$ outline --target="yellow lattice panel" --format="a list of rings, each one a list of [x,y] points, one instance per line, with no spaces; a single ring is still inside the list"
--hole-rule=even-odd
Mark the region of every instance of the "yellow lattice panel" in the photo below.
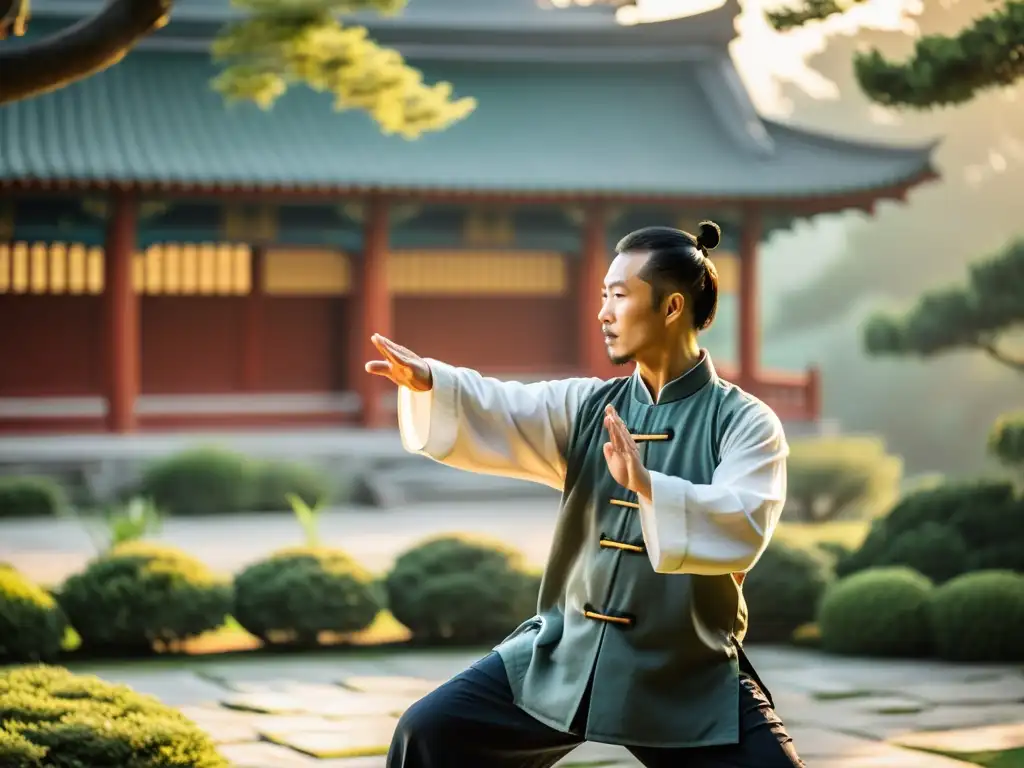
[[[78,243],[16,242],[12,244],[0,243],[0,294],[24,294],[47,295],[74,294],[97,294],[103,291],[103,250],[97,247],[90,248]]]
[[[325,296],[346,294],[350,289],[352,279],[350,262],[346,254],[334,249],[304,248],[272,248],[264,253],[264,292],[269,295],[310,295]]]
[[[227,243],[164,243],[152,245],[143,252],[135,255],[133,262],[133,283],[137,292],[149,295],[247,295],[251,288],[251,251],[247,245]]]
[[[394,295],[562,295],[567,291],[568,279],[565,259],[561,254],[548,252],[492,252],[400,251],[391,254],[388,272],[389,285]]]

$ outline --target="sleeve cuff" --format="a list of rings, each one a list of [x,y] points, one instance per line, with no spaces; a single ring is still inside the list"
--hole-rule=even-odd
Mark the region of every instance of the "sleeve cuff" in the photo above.
[[[453,367],[439,361],[427,359],[432,378],[432,389],[424,392],[417,392],[404,387],[398,388],[398,420],[403,447],[409,452],[422,454],[440,461],[450,454],[456,441],[458,426],[458,377]]]
[[[638,494],[639,511],[645,546],[654,570],[660,573],[671,573],[680,571],[685,562],[688,548],[688,530],[686,512],[686,498],[677,484],[688,482],[679,478],[671,478],[661,473],[651,471],[651,500]]]

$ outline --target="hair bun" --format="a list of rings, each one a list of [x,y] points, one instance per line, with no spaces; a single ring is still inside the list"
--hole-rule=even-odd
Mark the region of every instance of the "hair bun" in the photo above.
[[[699,223],[699,233],[696,239],[698,246],[709,252],[714,249],[719,245],[721,238],[721,231],[719,226],[710,220],[706,220]]]

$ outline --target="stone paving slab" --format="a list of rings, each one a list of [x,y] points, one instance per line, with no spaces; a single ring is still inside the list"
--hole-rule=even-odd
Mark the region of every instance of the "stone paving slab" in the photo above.
[[[1013,749],[1024,748],[1024,722],[1014,724],[1007,724],[977,728],[909,734],[894,741],[904,746],[953,753],[965,754],[986,752],[1005,751]]]
[[[944,681],[922,682],[901,686],[902,692],[909,696],[917,697],[936,704],[960,705],[975,704],[993,704],[1024,703],[1024,675],[1003,675],[997,679],[980,682],[948,682]]]
[[[263,742],[223,745],[219,747],[219,751],[231,764],[235,768],[322,768],[322,762],[285,747]]]
[[[807,768],[978,768],[975,764],[965,762],[937,755],[933,755],[913,750],[903,749],[884,745],[869,753],[850,756],[833,756],[824,761],[807,761]]]
[[[223,687],[202,678],[189,670],[157,670],[145,671],[122,668],[118,670],[102,671],[96,673],[109,682],[127,685],[138,692],[154,696],[164,703],[174,707],[191,706],[218,701],[224,694]]]
[[[328,758],[357,757],[386,755],[398,718],[384,717],[374,718],[362,717],[338,722],[321,721],[317,727],[308,727],[297,730],[274,730],[260,727],[260,735],[266,740],[321,759]]]
[[[428,680],[421,678],[406,676],[353,676],[338,680],[339,685],[351,690],[365,693],[389,695],[411,695],[419,698],[428,694],[444,683],[447,679]]]

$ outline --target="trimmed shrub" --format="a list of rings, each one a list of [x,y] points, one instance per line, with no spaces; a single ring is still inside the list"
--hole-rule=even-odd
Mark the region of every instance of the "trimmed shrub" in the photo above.
[[[743,590],[748,610],[748,627],[745,642],[789,642],[797,628],[814,620],[818,603],[833,577],[828,556],[823,553],[796,548],[774,539],[743,581]]]
[[[1019,411],[1002,415],[994,424],[989,434],[988,443],[989,452],[1007,466],[1016,469],[1024,469],[1024,411]]]
[[[230,585],[219,579],[200,561],[176,549],[142,542],[131,542],[116,547],[107,554],[93,560],[82,573],[71,576],[62,587],[58,600],[69,620],[81,637],[83,647],[95,651],[139,652],[152,650],[157,645],[175,647],[182,641],[221,626],[232,605]]]
[[[994,546],[988,547],[972,553],[970,557],[970,571],[994,570],[1008,570],[1024,574],[1024,541],[1018,540]]]
[[[1003,481],[982,480],[977,481],[943,484],[935,487],[925,488],[906,495],[899,501],[886,518],[886,525],[889,535],[893,537],[905,532],[915,530],[923,523],[928,522],[952,525],[970,542],[970,519],[978,515],[979,510],[990,509],[1002,509],[1015,499],[1015,489],[1011,483]]]
[[[276,511],[287,510],[291,508],[287,497],[292,494],[298,497],[309,506],[324,505],[330,502],[331,494],[329,485],[324,477],[312,468],[294,462],[263,462],[256,465],[254,469],[255,482],[254,495],[251,505],[251,511]]]
[[[67,498],[62,488],[57,482],[45,477],[23,476],[25,477],[0,477],[0,518],[56,516],[67,507]]]
[[[47,661],[54,659],[59,654],[66,626],[66,620],[63,613],[52,596],[11,567],[0,566],[0,663]]]
[[[936,653],[942,659],[959,662],[1024,662],[1024,575],[1007,571],[979,571],[958,577],[937,588],[931,595],[928,606]]]
[[[1011,497],[1002,501],[983,504],[966,504],[952,514],[950,525],[956,529],[973,551],[1000,547],[1013,542],[1024,550],[1024,496]]]
[[[871,568],[840,580],[827,589],[822,599],[818,617],[822,649],[834,653],[872,656],[909,657],[921,656],[929,650],[930,632],[927,603],[934,586],[926,577],[906,567]]]
[[[344,552],[332,549],[307,547],[282,550],[267,559],[249,566],[236,576],[234,583],[235,602],[233,616],[247,631],[269,644],[315,645],[321,632],[352,633],[368,628],[381,610],[381,596],[372,576]]]
[[[876,520],[860,548],[837,562],[836,573],[842,577],[871,567],[899,564],[912,565],[936,580],[942,581],[983,564],[1000,565],[1017,563],[1010,546],[1024,550],[1024,497],[1018,496],[1012,484],[1004,481],[983,480],[963,483],[953,483],[923,488],[903,496],[887,517]]]
[[[876,565],[884,554],[889,542],[888,526],[886,518],[880,518],[873,521],[860,547],[837,558],[834,569],[837,576],[842,578]]]
[[[966,571],[969,567],[970,555],[967,545],[957,531],[950,526],[934,522],[925,522],[915,529],[901,533],[890,542],[876,562],[881,566],[906,566],[924,575],[936,584],[940,584]]]
[[[867,437],[829,437],[801,439],[792,441],[788,463],[787,518],[811,522],[844,518],[862,518],[876,515],[893,503],[898,496],[903,469],[901,459],[886,452],[883,440]]]
[[[385,582],[389,608],[397,620],[407,627],[417,642],[486,643],[499,641],[527,617],[536,613],[538,576],[525,570],[522,554],[498,541],[449,535],[430,539],[408,550],[397,559]]]
[[[79,676],[59,667],[32,666],[0,671],[0,766],[15,768],[82,768],[104,766],[123,768],[228,768],[228,763],[217,751],[211,739],[184,715],[148,696],[138,694],[125,686],[108,684],[92,676]]]
[[[255,497],[256,478],[253,462],[245,456],[215,448],[199,448],[180,453],[158,461],[146,469],[136,490],[137,495],[151,499],[159,509],[173,515],[204,515],[244,511],[249,508]]]
[[[150,499],[163,511],[172,515],[189,516],[266,511],[286,511],[291,508],[286,496],[293,493],[311,506],[330,501],[331,487],[326,478],[312,468],[292,462],[260,461],[232,451],[207,447],[189,450],[158,461],[148,467],[132,494]]]

